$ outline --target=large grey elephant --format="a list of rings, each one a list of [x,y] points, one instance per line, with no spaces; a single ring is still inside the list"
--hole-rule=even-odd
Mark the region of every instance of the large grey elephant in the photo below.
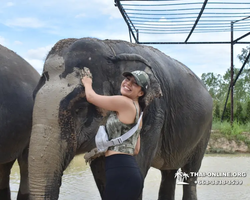
[[[12,51],[1,45],[0,46],[0,200],[11,200],[10,193],[9,177],[12,166],[16,159],[18,159],[21,177],[19,190],[17,199],[27,200],[29,191],[27,178],[28,174],[27,169],[28,165],[27,161],[28,153],[27,149],[30,137],[32,124],[32,112],[34,103],[33,92],[39,80],[40,75],[38,73],[33,67],[22,58]]]
[[[52,49],[46,59],[42,76],[36,90],[36,96],[33,114],[33,123],[29,155],[29,169],[30,193],[31,199],[58,199],[60,185],[63,172],[75,155],[87,152],[95,147],[94,137],[100,124],[105,123],[107,112],[87,102],[85,96],[84,88],[81,83],[81,69],[88,66],[93,76],[93,89],[100,94],[110,95],[119,94],[120,84],[123,78],[121,74],[125,71],[144,70],[150,75],[151,86],[145,98],[145,106],[141,136],[141,149],[136,158],[144,178],[150,167],[155,167],[161,171],[162,177],[158,200],[173,200],[175,195],[176,172],[180,167],[186,173],[199,171],[204,154],[210,135],[212,120],[212,99],[205,87],[200,80],[191,70],[181,63],[167,56],[158,50],[148,46],[144,46],[123,41],[101,40],[90,38],[81,39],[67,39],[59,41]],[[91,168],[101,196],[105,187],[104,164],[105,157],[101,156],[91,161]],[[197,200],[195,177],[190,176],[183,188],[183,200]]]

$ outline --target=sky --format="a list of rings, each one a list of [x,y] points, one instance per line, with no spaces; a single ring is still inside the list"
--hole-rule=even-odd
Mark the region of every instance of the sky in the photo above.
[[[114,0],[40,0],[42,1],[34,0],[0,0],[0,44],[15,52],[29,62],[41,75],[45,59],[50,50],[59,40],[69,38],[75,38],[92,37],[100,39],[116,39],[130,41],[128,28],[118,9],[114,4]],[[230,44],[210,45],[193,45],[189,44],[183,45],[176,45],[162,44],[160,45],[150,45],[163,52],[167,55],[181,62],[190,68],[194,73],[200,77],[202,73],[207,73],[212,72],[216,74],[224,75],[226,71],[230,66]],[[209,40],[225,40],[230,41],[230,33],[224,34],[205,34],[196,36],[192,36],[190,41],[195,41],[198,39],[205,38]],[[234,46],[234,63],[235,67],[239,68],[243,65],[236,56],[241,53],[242,48],[249,46],[246,44],[238,44]],[[175,36],[171,36],[167,39],[173,40]],[[148,36],[151,41],[154,36]],[[250,36],[248,36],[247,41],[250,41]]]

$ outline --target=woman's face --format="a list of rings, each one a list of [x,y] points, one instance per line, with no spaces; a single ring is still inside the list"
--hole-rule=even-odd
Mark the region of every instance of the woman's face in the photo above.
[[[128,76],[122,81],[120,90],[121,94],[128,97],[132,99],[139,98],[141,96],[143,96],[144,92],[142,90],[141,86],[138,85],[134,77],[132,76]]]

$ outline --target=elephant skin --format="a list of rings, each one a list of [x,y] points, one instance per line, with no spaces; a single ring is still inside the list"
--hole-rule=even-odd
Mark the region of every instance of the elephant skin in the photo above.
[[[34,103],[33,92],[39,80],[40,76],[36,70],[22,58],[12,51],[3,46],[0,45],[0,200],[11,200],[10,193],[9,179],[11,168],[17,158],[18,160],[21,178],[20,185],[17,199],[23,199],[27,200],[29,191],[27,178],[28,174],[27,170],[28,164],[27,160],[28,156],[28,146],[31,132],[32,122],[32,112]]]
[[[63,172],[75,155],[88,152],[95,147],[94,138],[100,124],[104,124],[108,113],[87,102],[85,95],[84,88],[81,83],[81,70],[85,67],[89,68],[93,76],[93,88],[99,94],[110,95],[119,94],[120,84],[123,79],[121,74],[125,71],[144,70],[149,74],[151,82],[150,88],[145,98],[145,107],[143,121],[143,126],[141,130],[141,146],[140,153],[135,156],[144,178],[151,166],[161,170],[162,177],[158,200],[174,200],[175,186],[176,182],[175,175],[177,169],[181,168],[183,172],[198,172],[201,164],[210,135],[212,120],[212,99],[202,82],[189,68],[152,47],[140,45],[118,40],[100,40],[93,38],[83,38],[81,39],[65,39],[60,41],[52,48],[47,57],[44,65],[43,74],[36,89],[36,96],[33,114],[33,122],[29,155],[29,167],[30,195],[31,199],[58,199]],[[102,197],[105,184],[104,167],[104,157],[100,156],[91,162],[91,168],[98,188]],[[183,200],[197,200],[195,177],[191,177],[187,180],[188,184],[183,186]]]

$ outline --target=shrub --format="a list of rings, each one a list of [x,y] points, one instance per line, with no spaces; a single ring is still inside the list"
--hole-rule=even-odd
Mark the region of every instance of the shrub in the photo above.
[[[250,122],[248,125],[242,125],[239,123],[235,121],[234,122],[232,126],[231,126],[230,122],[225,122],[227,121],[221,122],[217,120],[216,120],[214,121],[213,122],[212,129],[215,130],[219,130],[223,135],[228,136],[234,136],[239,135],[243,132],[247,130],[250,130],[247,126],[250,126]]]
[[[247,104],[246,111],[246,115],[245,116],[246,122],[250,123],[250,101],[248,101]],[[250,129],[249,128],[249,130],[250,130]]]
[[[240,102],[237,102],[237,105],[236,110],[234,114],[234,120],[235,120],[239,123],[243,124],[245,120],[244,118],[245,118],[243,114],[243,110],[242,106]]]
[[[232,128],[229,122],[223,121],[221,124],[220,128],[221,132],[225,135],[231,135],[232,131]]]
[[[216,104],[215,111],[214,112],[214,116],[215,120],[219,120],[220,118],[220,108],[218,104]]]

